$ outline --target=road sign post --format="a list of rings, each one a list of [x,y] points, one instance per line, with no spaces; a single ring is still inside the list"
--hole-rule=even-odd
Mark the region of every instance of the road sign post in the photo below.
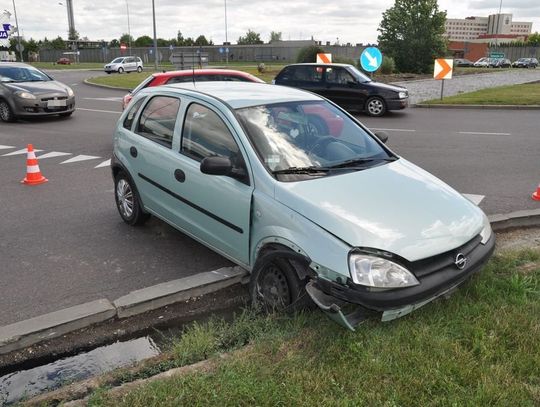
[[[453,71],[453,59],[436,59],[434,66],[434,79],[441,80],[441,100],[443,99],[444,93],[444,85],[445,79],[451,79]]]

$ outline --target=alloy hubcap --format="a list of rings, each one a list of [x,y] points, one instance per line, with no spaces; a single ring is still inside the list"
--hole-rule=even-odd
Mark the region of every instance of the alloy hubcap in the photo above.
[[[381,113],[383,108],[383,105],[381,101],[379,100],[373,100],[372,102],[371,100],[368,106],[368,109],[371,114],[377,115]]]
[[[116,192],[117,196],[118,206],[123,216],[127,218],[131,217],[133,213],[134,202],[134,198],[133,193],[129,184],[126,180],[122,179],[118,182]]]

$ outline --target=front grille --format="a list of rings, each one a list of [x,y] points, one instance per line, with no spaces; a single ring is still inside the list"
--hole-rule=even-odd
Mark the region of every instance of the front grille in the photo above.
[[[476,249],[480,243],[482,239],[480,235],[478,235],[463,245],[457,248],[441,254],[425,259],[410,263],[410,269],[416,277],[422,277],[433,273],[450,266],[454,265],[456,256],[458,253],[462,253],[466,257]]]
[[[47,97],[41,98],[41,101],[45,102],[51,100],[66,100],[69,98],[66,96],[57,96],[55,97]]]

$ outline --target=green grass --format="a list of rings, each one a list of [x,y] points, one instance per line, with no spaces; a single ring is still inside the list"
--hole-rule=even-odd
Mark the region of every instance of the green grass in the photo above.
[[[241,315],[231,324],[215,319],[205,323],[196,323],[171,347],[171,355],[179,365],[211,357],[215,366],[205,373],[193,373],[148,384],[117,398],[111,396],[104,386],[90,397],[90,406],[204,406],[208,405],[231,406],[321,405],[334,406],[540,406],[540,251],[527,251],[500,254],[493,258],[483,272],[457,291],[449,300],[436,301],[406,317],[389,323],[369,319],[354,333],[340,328],[316,311],[293,317],[277,316],[261,317],[248,312]],[[217,353],[240,347],[247,343],[252,345],[228,359],[217,359]]]
[[[89,78],[89,82],[104,85],[126,89],[133,89],[153,72],[153,70],[147,70],[141,73],[117,74]],[[257,69],[257,64],[247,64],[231,63],[228,65],[223,65],[219,68],[228,68],[243,71],[249,73],[258,77],[266,82],[271,82],[284,65],[273,64],[271,65],[265,64],[266,66],[265,72],[259,73]],[[172,66],[162,67],[166,70],[173,70]]]
[[[456,104],[479,105],[540,105],[540,82],[534,83],[498,87],[485,89],[473,92],[461,94],[440,99],[431,100],[423,103],[432,104]]]
[[[59,69],[63,70],[82,69],[103,69],[105,63],[73,63],[69,65],[62,65],[51,62],[30,62],[29,64],[37,68],[42,69]]]

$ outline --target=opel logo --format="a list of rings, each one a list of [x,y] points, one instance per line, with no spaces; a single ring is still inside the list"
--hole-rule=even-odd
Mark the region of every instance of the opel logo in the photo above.
[[[455,264],[459,270],[463,270],[465,268],[468,261],[468,260],[462,253],[458,253],[456,256],[455,260]]]

